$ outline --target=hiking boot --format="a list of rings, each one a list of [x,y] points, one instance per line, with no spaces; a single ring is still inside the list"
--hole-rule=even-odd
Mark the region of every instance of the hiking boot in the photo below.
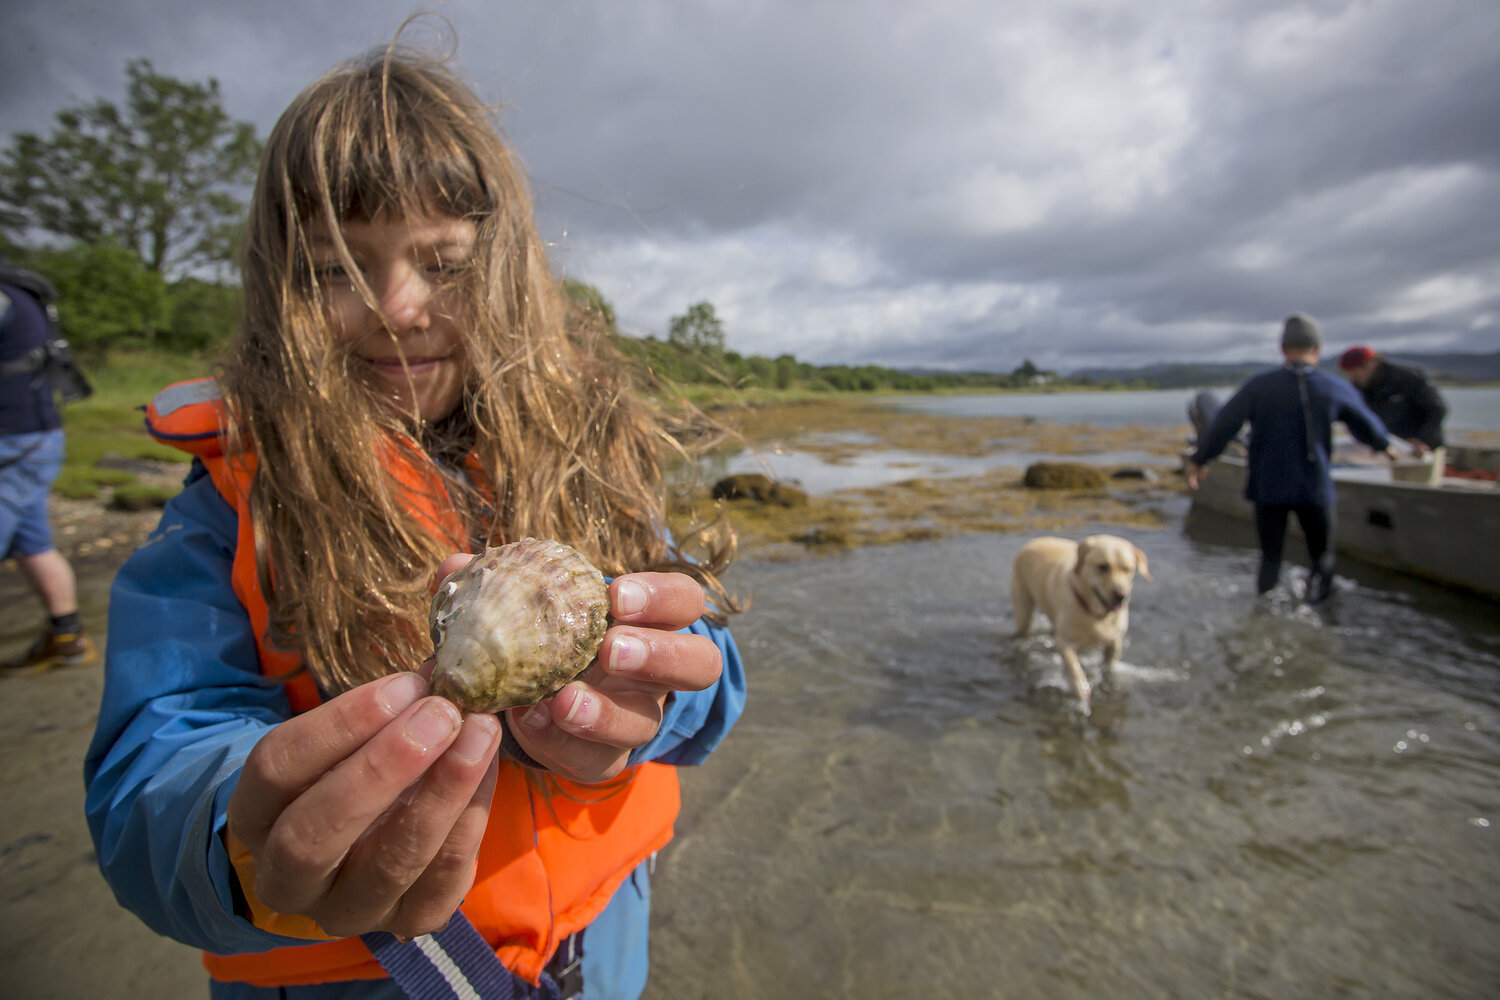
[[[92,664],[98,657],[97,648],[82,630],[74,633],[56,633],[49,631],[40,637],[25,656],[5,665],[5,671],[12,675],[31,675],[43,673],[59,666],[78,667]]]
[[[1331,574],[1316,571],[1308,577],[1306,587],[1305,600],[1308,605],[1316,605],[1322,603],[1330,597],[1333,591],[1333,580]]]

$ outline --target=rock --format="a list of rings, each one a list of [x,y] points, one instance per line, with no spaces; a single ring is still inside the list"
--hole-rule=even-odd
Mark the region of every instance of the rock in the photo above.
[[[837,547],[843,548],[851,546],[851,539],[847,531],[839,528],[832,528],[819,526],[811,529],[801,535],[798,539],[802,544],[811,547]]]
[[[1031,465],[1025,470],[1024,485],[1034,489],[1071,489],[1082,490],[1103,488],[1109,480],[1101,469],[1086,464],[1069,462],[1039,462]]]
[[[114,488],[106,508],[116,511],[135,512],[163,509],[170,498],[176,494],[179,490],[136,485],[127,485]]]
[[[113,452],[105,452],[96,459],[94,467],[99,469],[128,472],[139,475],[149,475],[160,474],[164,467],[172,464],[153,460],[132,458]],[[180,474],[182,467],[177,465]]]
[[[1160,477],[1156,470],[1146,467],[1123,467],[1110,474],[1112,479],[1121,480],[1141,480],[1147,482],[1158,482]]]
[[[750,500],[785,507],[798,506],[807,503],[807,494],[801,489],[774,481],[764,474],[749,473],[728,476],[717,482],[712,489],[712,497],[717,500]]]

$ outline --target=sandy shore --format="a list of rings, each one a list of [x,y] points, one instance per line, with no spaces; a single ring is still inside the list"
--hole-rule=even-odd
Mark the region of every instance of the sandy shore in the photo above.
[[[196,951],[156,935],[116,904],[97,868],[83,813],[82,765],[99,705],[103,669],[98,666],[0,680],[0,730],[6,767],[0,779],[0,899],[0,997],[49,998],[206,997],[206,978]],[[790,551],[814,552],[790,540],[833,524],[853,544],[876,544],[964,531],[1066,529],[1089,520],[1122,523],[1151,515],[1151,494],[1181,488],[1173,481],[1127,483],[1090,496],[1035,496],[1019,487],[1019,469],[1009,469],[973,479],[921,480],[827,498],[793,512],[736,511],[746,529],[743,555],[782,558]],[[865,407],[819,407],[755,413],[744,432],[763,447],[808,430],[854,425],[881,440],[873,448],[937,450],[969,455],[997,438],[1008,438],[1018,451],[1061,453],[1143,446],[1147,436],[1168,468],[1181,431],[1116,429],[1089,434],[1034,425],[1028,441],[1024,424],[885,416]],[[108,585],[117,567],[156,521],[158,514],[108,512],[91,503],[61,502],[53,507],[60,548],[75,562],[86,626],[103,641]],[[23,653],[40,624],[40,608],[12,563],[0,568],[0,660]]]
[[[0,996],[22,998],[206,997],[206,977],[196,951],[155,934],[118,906],[99,873],[84,818],[82,763],[94,727],[103,675],[98,666],[6,681],[0,687],[0,752],[6,762],[0,795],[7,804],[0,825],[0,893],[5,903],[0,918]]]

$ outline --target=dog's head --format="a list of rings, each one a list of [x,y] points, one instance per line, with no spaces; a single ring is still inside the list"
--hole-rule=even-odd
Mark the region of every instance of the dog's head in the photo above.
[[[1143,551],[1126,539],[1110,535],[1092,535],[1078,542],[1077,562],[1073,572],[1078,576],[1081,587],[1085,588],[1110,612],[1117,610],[1129,600],[1136,573],[1146,580],[1151,580],[1146,556]]]

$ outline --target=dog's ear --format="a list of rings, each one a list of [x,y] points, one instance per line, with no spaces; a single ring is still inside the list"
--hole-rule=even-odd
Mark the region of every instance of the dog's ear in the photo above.
[[[1132,545],[1137,561],[1137,571],[1143,578],[1149,581],[1153,579],[1150,574],[1146,554],[1137,546]]]
[[[1093,543],[1092,537],[1086,537],[1078,542],[1074,567],[1072,572],[1081,573],[1086,564],[1087,554]]]

